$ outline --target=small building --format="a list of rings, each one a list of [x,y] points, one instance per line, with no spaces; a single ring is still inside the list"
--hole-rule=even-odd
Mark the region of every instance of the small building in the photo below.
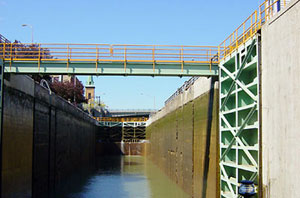
[[[95,87],[94,83],[93,78],[92,76],[89,76],[85,86],[85,97],[87,101],[88,104],[90,104],[95,101]]]
[[[95,86],[93,78],[93,76],[89,76],[86,82],[85,87],[85,97],[87,101],[87,104],[82,107],[89,112],[92,116],[97,117],[102,117],[102,115],[106,114],[106,110],[101,106],[100,101],[96,101],[95,98],[96,98],[95,93]]]

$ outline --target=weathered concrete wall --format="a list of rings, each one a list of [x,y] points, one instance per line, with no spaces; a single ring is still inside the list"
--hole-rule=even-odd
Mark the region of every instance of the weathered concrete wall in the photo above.
[[[187,103],[195,99],[210,89],[210,80],[206,78],[203,77],[196,80],[192,86],[181,94],[176,97],[165,106],[161,109],[155,114],[151,116],[147,122],[147,126],[159,119],[165,116],[169,113],[176,110],[177,109]]]
[[[172,104],[183,104],[177,106],[177,109],[164,114],[164,116],[156,115],[155,121],[150,124],[146,130],[147,136],[150,140],[150,156],[154,163],[158,165],[167,175],[190,195],[194,197],[217,197],[219,192],[218,177],[218,116],[218,92],[213,86],[210,91],[210,87],[204,88],[202,86],[202,91],[197,98],[190,97],[192,100],[185,100],[183,96],[178,96]],[[187,90],[186,92],[193,96],[195,87],[191,86],[192,91]],[[210,82],[209,78],[204,80]],[[173,110],[173,107],[168,108]]]
[[[3,114],[4,118],[2,142],[2,197],[31,197],[32,181],[32,164],[33,130],[33,113],[34,101],[32,96],[16,90],[5,87],[4,104],[4,112]]]
[[[5,82],[4,105],[4,120],[2,160],[2,197],[8,198],[29,197],[48,197],[50,192],[57,188],[75,173],[79,174],[84,169],[94,166],[95,154],[95,133],[97,129],[95,121],[86,114],[65,101],[61,98],[54,95],[49,95],[48,91],[33,82],[29,77],[23,76],[15,76],[11,75]]]
[[[298,187],[300,183],[300,160],[299,155],[300,147],[299,140],[300,136],[299,134],[300,124],[299,120],[300,116],[300,104],[299,100],[300,94],[300,25],[300,0],[295,0],[290,2],[289,6],[262,27],[262,54],[261,77],[262,113],[262,176],[264,191],[264,197],[272,198],[291,197],[299,197]]]

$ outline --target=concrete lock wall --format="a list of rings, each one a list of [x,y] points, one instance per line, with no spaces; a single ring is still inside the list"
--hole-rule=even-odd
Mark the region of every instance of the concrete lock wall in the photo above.
[[[193,197],[217,197],[219,192],[218,175],[218,159],[219,155],[218,138],[218,98],[217,83],[211,83],[210,79],[201,78],[196,81],[194,85],[177,97],[157,114],[150,118],[146,131],[147,139],[150,139],[150,147],[147,152],[154,163],[159,167],[175,182],[186,192]],[[201,87],[200,85],[207,85]]]
[[[295,0],[290,2],[288,6],[264,25],[261,32],[262,38],[261,92],[262,104],[262,182],[264,190],[264,197],[272,198],[291,197],[299,197],[298,187],[300,183],[300,161],[299,154],[300,146],[299,142],[300,116],[300,104],[299,100],[300,88],[300,22],[300,0]]]
[[[4,93],[4,118],[2,148],[2,197],[8,198],[41,197],[46,197],[57,188],[66,183],[72,176],[75,173],[80,175],[80,172],[93,167],[95,158],[95,134],[97,127],[93,119],[58,96],[50,95],[48,91],[42,87],[34,83],[32,79],[26,76],[17,76],[11,75],[6,77]]]

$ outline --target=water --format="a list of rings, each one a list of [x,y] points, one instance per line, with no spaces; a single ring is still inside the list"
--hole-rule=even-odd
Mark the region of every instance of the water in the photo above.
[[[185,193],[158,168],[151,161],[144,157],[140,156],[116,156],[112,157],[107,157],[99,158],[97,164],[97,171],[82,182],[76,182],[76,187],[68,187],[68,192],[58,193],[56,197],[77,198],[188,198],[189,196]],[[77,184],[80,183],[80,186]]]

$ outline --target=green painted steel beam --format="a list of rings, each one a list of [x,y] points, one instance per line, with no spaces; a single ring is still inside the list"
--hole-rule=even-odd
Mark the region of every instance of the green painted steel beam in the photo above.
[[[26,74],[32,74],[36,73],[41,74],[64,74],[87,75],[115,75],[156,76],[218,76],[218,65],[216,64],[188,63],[183,63],[183,68],[181,64],[168,63],[156,63],[153,70],[153,63],[126,63],[126,70],[123,62],[98,62],[97,64],[94,62],[75,62],[55,61],[43,61],[39,63],[36,61],[12,61],[14,62],[6,61],[5,72],[9,73]]]
[[[236,138],[240,136],[243,130],[248,122],[252,117],[256,110],[257,106],[256,103],[251,109],[249,113],[248,112],[246,119],[245,117],[245,121],[242,124],[238,130],[238,131],[232,139],[227,148],[223,153],[221,156],[220,161],[224,161],[223,160],[230,150],[235,142],[236,142]]]
[[[222,111],[230,96],[232,92],[235,85],[236,85],[236,81],[239,77],[241,74],[241,73],[247,62],[251,56],[252,50],[257,50],[253,48],[255,47],[256,41],[257,40],[253,39],[252,43],[251,43],[249,48],[250,48],[246,55],[246,56],[242,62],[242,64],[240,68],[238,70],[237,74],[235,75],[235,79],[233,79],[233,80],[230,87],[226,97],[224,100],[224,101],[221,106],[220,110]]]
[[[219,67],[220,71],[219,79],[220,85],[219,92],[220,96],[219,103],[219,111],[220,115],[219,124],[220,161],[220,197],[238,197],[238,186],[241,180],[250,180],[259,185],[259,180],[260,148],[259,144],[260,130],[259,126],[260,114],[259,108],[260,104],[259,95],[259,57],[259,42],[258,35],[249,40],[243,45],[239,46],[231,55],[221,61]]]

